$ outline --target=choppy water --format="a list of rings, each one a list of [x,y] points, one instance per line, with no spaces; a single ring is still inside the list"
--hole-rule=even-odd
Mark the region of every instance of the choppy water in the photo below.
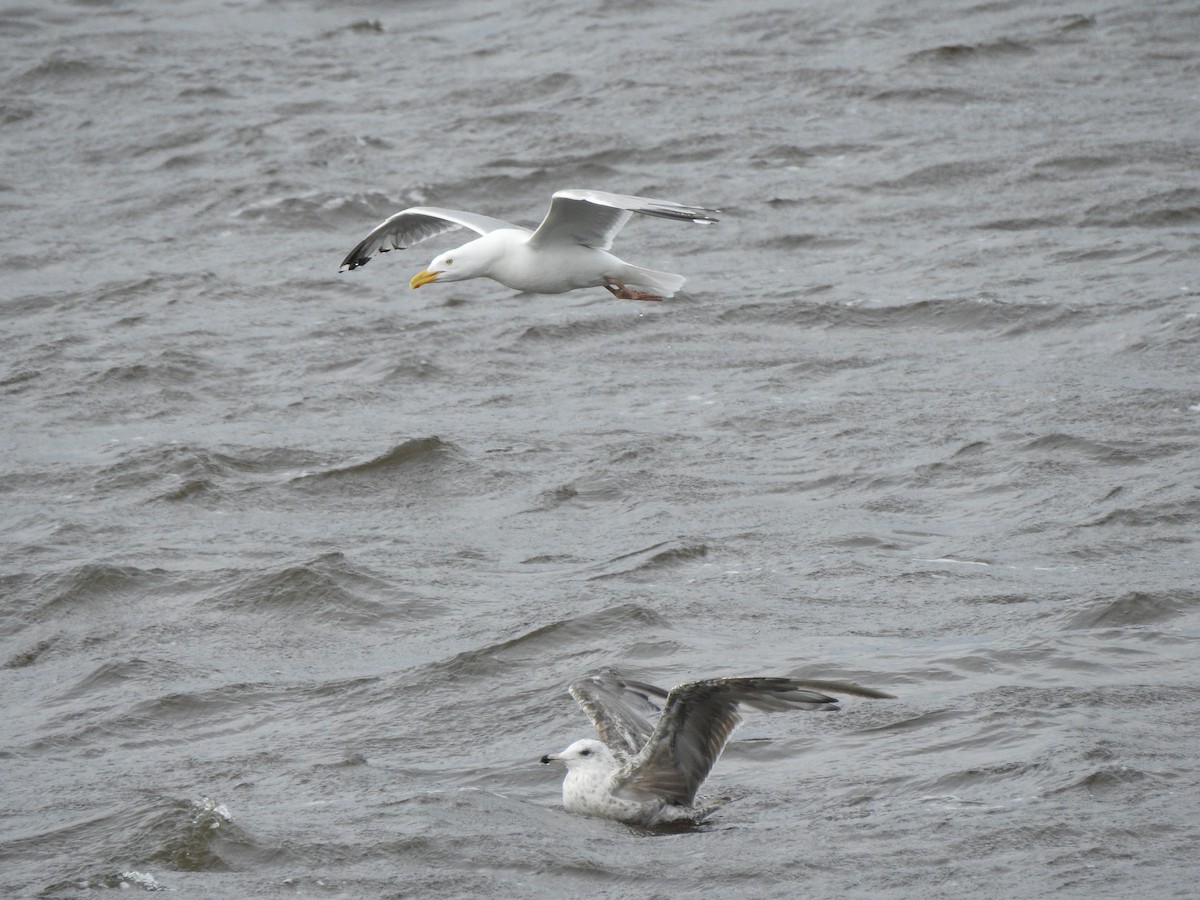
[[[1191,3],[489,3],[108,2],[6,4],[0,11],[2,550],[0,621],[0,894],[67,898],[118,885],[203,897],[344,896],[1193,897],[1199,808],[1200,431],[1200,22]],[[847,678],[898,694],[898,701],[848,701],[839,715],[752,716],[713,774],[714,788],[739,797],[707,831],[657,836],[562,813],[558,777],[536,759],[588,731],[564,685],[603,664],[661,683],[731,673]],[[383,216],[418,201],[532,222],[562,186],[640,193],[724,209],[713,229],[647,219],[631,223],[615,247],[630,262],[687,275],[686,294],[662,304],[612,301],[604,291],[521,297],[488,281],[407,289],[432,244],[338,276],[339,259]]]

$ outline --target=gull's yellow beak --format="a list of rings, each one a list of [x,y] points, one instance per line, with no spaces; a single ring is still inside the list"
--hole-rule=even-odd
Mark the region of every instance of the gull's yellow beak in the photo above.
[[[410,281],[410,288],[415,289],[434,281],[438,278],[440,272],[432,272],[428,270],[422,270],[413,276]]]

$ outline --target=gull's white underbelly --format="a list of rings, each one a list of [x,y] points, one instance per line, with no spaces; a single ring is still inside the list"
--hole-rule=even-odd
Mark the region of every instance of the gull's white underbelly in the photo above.
[[[515,290],[534,293],[560,293],[580,288],[600,286],[619,274],[626,267],[623,262],[606,251],[575,245],[529,248],[524,239],[512,241],[501,258],[492,267],[489,277]]]

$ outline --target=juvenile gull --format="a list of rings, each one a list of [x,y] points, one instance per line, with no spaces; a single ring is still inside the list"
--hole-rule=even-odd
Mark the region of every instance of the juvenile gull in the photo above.
[[[696,806],[696,795],[740,720],[739,704],[763,710],[837,710],[837,699],[822,692],[826,690],[870,698],[893,698],[889,694],[843,682],[802,680],[778,677],[736,677],[687,682],[668,692],[645,683],[625,679],[608,668],[572,684],[569,691],[591,719],[601,740],[585,739],[574,742],[563,751],[541,757],[543,765],[560,760],[568,769],[563,785],[563,803],[566,811],[647,826],[676,821],[701,822],[722,804]],[[653,726],[646,716],[659,714]]]
[[[682,276],[633,266],[609,253],[614,237],[634,213],[704,224],[716,223],[712,210],[655,199],[587,190],[562,190],[553,194],[549,212],[534,231],[504,221],[473,213],[432,207],[412,207],[393,215],[370,232],[345,258],[341,267],[352,270],[366,264],[375,253],[399,249],[463,226],[480,234],[478,238],[434,258],[426,268],[412,277],[409,285],[415,289],[432,282],[450,282],[485,276],[517,291],[552,294],[588,287],[604,287],[619,299],[660,300],[673,295],[686,281]]]

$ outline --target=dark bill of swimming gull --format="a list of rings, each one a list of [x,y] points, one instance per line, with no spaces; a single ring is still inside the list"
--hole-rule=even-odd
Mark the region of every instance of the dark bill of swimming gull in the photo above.
[[[701,822],[722,804],[696,806],[696,795],[741,719],[740,705],[766,711],[838,709],[838,699],[823,691],[880,699],[895,699],[891,694],[842,682],[771,677],[730,677],[684,683],[667,692],[650,684],[626,679],[609,668],[571,684],[570,693],[592,720],[600,740],[580,739],[562,751],[542,756],[541,763],[564,762],[568,770],[563,783],[563,805],[568,812],[648,826],[674,822]]]
[[[702,224],[715,224],[714,210],[637,196],[574,189],[554,192],[548,212],[535,231],[475,213],[432,207],[413,207],[395,214],[376,227],[342,260],[342,270],[361,268],[376,254],[402,248],[455,229],[468,228],[481,236],[434,258],[425,269],[413,276],[409,284],[414,289],[433,282],[452,282],[485,276],[520,292],[555,294],[586,287],[603,287],[621,299],[660,300],[673,295],[685,283],[683,276],[632,266],[609,252],[614,238],[634,213]]]

